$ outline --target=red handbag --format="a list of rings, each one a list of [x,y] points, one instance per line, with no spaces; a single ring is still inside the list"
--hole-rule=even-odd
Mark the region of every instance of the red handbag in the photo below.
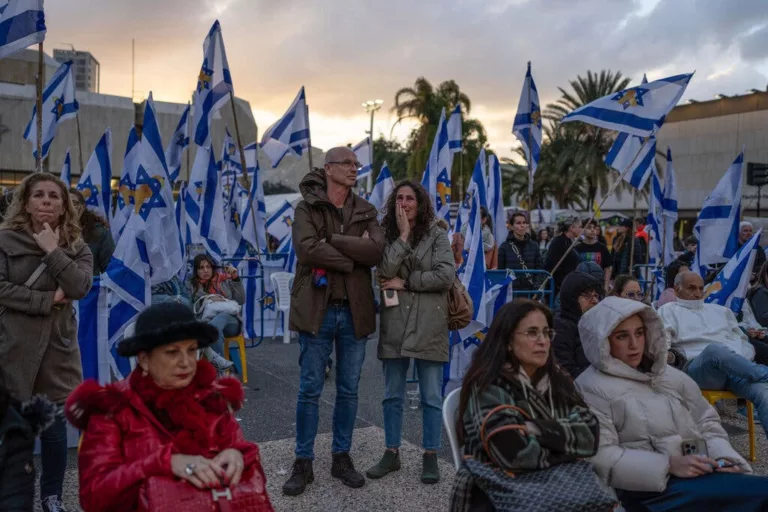
[[[179,511],[192,512],[275,512],[266,494],[264,478],[259,471],[253,471],[250,479],[241,481],[237,486],[218,489],[198,489],[188,482],[174,478],[162,477],[150,477],[142,487],[139,500],[139,510],[147,512],[175,512]]]

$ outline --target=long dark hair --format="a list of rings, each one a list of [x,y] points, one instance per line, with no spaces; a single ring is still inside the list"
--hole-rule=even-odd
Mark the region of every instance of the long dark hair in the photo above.
[[[392,243],[401,235],[397,225],[396,208],[396,201],[399,190],[404,187],[409,187],[414,191],[418,206],[416,219],[414,229],[412,230],[413,240],[411,246],[415,247],[419,242],[428,232],[435,218],[435,213],[427,191],[421,184],[408,180],[400,181],[387,199],[386,208],[386,212],[381,223],[385,231],[385,235],[387,242]]]
[[[493,320],[484,341],[479,346],[474,353],[471,364],[463,379],[457,422],[457,430],[460,442],[464,442],[466,434],[463,423],[463,419],[473,387],[481,392],[493,384],[500,377],[504,363],[510,363],[514,372],[519,371],[520,363],[508,346],[520,322],[530,313],[538,311],[545,315],[549,328],[553,327],[553,319],[551,311],[541,303],[526,299],[518,299],[501,307]],[[531,381],[535,384],[545,375],[549,376],[553,400],[559,404],[568,407],[575,405],[586,407],[582,398],[578,393],[570,376],[556,362],[551,342],[549,356],[546,364],[535,373]]]
[[[620,297],[624,290],[627,285],[631,282],[637,282],[639,283],[638,279],[629,275],[623,274],[616,277],[614,281],[614,287],[611,295],[614,296]]]
[[[89,243],[94,241],[97,225],[107,229],[109,228],[107,220],[85,207],[85,198],[81,191],[73,187],[70,189],[70,193],[73,199],[76,197],[83,205],[83,210],[80,216],[79,221],[82,231],[82,235],[85,242]]]
[[[197,274],[198,269],[203,261],[207,261],[212,268],[212,272],[211,279],[216,275],[217,265],[215,261],[210,255],[204,253],[196,255],[193,261],[193,274],[191,282],[195,291],[197,291],[203,284]]]

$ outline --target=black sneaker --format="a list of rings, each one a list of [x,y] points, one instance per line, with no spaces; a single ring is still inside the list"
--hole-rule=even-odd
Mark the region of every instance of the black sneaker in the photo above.
[[[340,479],[342,483],[352,488],[359,488],[363,486],[365,482],[365,478],[362,474],[355,470],[352,460],[348,453],[339,453],[333,454],[333,461],[331,471],[332,476]]]
[[[58,496],[54,495],[45,497],[42,501],[42,508],[44,512],[67,512],[67,510],[63,503]]]
[[[296,496],[304,492],[306,486],[314,481],[313,468],[311,459],[305,459],[297,458],[294,463],[291,476],[283,487],[283,495]]]

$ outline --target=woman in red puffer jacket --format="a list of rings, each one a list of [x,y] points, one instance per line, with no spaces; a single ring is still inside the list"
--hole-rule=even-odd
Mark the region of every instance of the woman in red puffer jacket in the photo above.
[[[135,336],[121,341],[117,351],[124,356],[137,356],[137,367],[126,380],[103,387],[92,381],[85,382],[70,395],[65,409],[68,420],[83,432],[79,456],[80,501],[85,512],[151,510],[158,508],[158,501],[168,489],[178,494],[180,510],[193,511],[183,505],[181,498],[189,496],[211,500],[212,496],[248,496],[249,508],[233,506],[239,510],[269,512],[273,510],[265,489],[265,480],[257,445],[244,439],[241,429],[233,414],[243,403],[244,393],[239,382],[231,378],[216,379],[216,370],[206,361],[198,361],[198,351],[214,342],[219,335],[214,327],[196,321],[191,310],[178,303],[152,305],[138,316]],[[220,510],[213,500],[206,510]]]

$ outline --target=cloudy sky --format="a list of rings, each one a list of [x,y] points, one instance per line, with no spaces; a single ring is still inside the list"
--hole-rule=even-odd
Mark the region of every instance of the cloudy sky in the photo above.
[[[542,104],[557,99],[557,87],[588,70],[617,69],[638,83],[645,71],[650,79],[697,70],[684,99],[712,99],[716,93],[743,94],[752,88],[765,89],[768,84],[768,8],[765,0],[179,0],[47,0],[46,5],[48,32],[46,48],[73,46],[92,52],[101,63],[101,93],[131,96],[131,38],[136,38],[136,95],[144,97],[152,90],[156,100],[187,102],[202,64],[202,41],[215,18],[221,23],[236,94],[249,101],[262,131],[281,116],[302,84],[307,88],[313,145],[323,148],[360,141],[369,124],[360,102],[379,98],[386,102],[376,118],[374,135],[388,134],[395,119],[390,112],[396,91],[423,76],[435,84],[454,78],[472,101],[471,116],[480,119],[488,131],[491,146],[502,155],[509,155],[516,142],[510,131],[527,62],[531,60]],[[394,131],[395,136],[405,137],[407,126]]]

